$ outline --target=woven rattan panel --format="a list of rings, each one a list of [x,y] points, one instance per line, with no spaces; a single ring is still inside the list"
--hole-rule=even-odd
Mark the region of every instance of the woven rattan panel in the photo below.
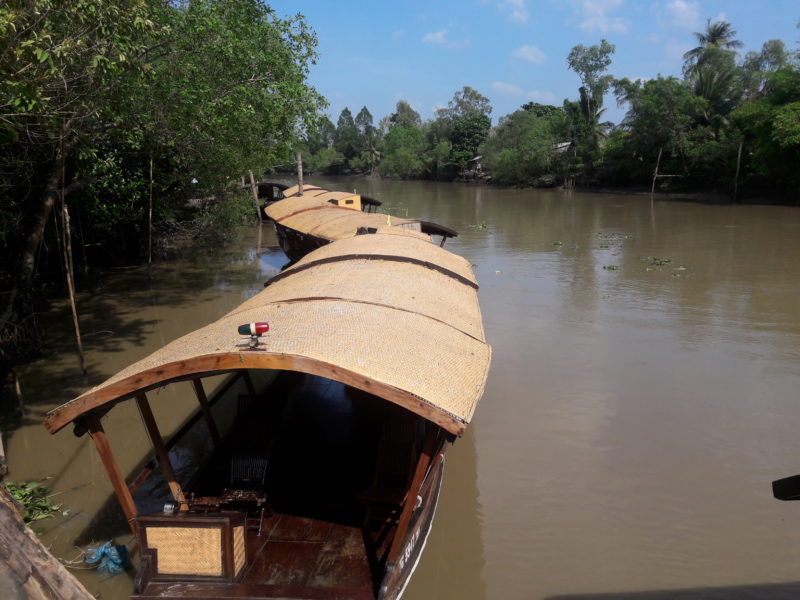
[[[302,269],[270,285],[266,290],[242,305],[239,310],[248,310],[259,305],[306,298],[338,298],[361,303],[378,304],[395,308],[400,311],[420,314],[442,322],[479,340],[484,340],[484,335],[480,313],[477,303],[477,290],[441,272],[411,263],[389,263],[388,268],[379,260],[356,259],[343,262],[322,263],[307,269]],[[399,314],[395,318],[404,319],[405,315]]]
[[[233,541],[234,567],[235,575],[238,575],[244,567],[246,562],[245,533],[245,526],[238,526],[233,528]]]
[[[394,256],[403,256],[434,264],[454,272],[471,281],[476,282],[470,263],[462,257],[452,253],[415,236],[402,235],[403,229],[396,229],[401,235],[387,235],[379,232],[375,234],[358,236],[319,248],[299,261],[298,266],[308,263],[336,256],[359,254]]]
[[[274,203],[266,208],[266,214],[274,220],[279,221],[297,212],[320,206],[327,205],[323,202],[310,195],[308,196],[287,198]]]
[[[157,549],[158,574],[222,576],[222,565],[221,530],[216,528],[163,527],[150,527],[146,529],[148,547]]]

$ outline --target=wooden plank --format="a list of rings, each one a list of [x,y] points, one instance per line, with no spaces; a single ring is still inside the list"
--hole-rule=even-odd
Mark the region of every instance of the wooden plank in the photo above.
[[[119,466],[115,459],[110,445],[99,419],[96,415],[90,414],[85,417],[89,433],[95,445],[124,514],[133,533],[137,534],[134,517],[139,513]]]
[[[388,563],[394,563],[399,555],[416,504],[416,500],[433,456],[439,439],[439,429],[429,427],[425,441],[409,490],[388,555]]]
[[[326,540],[333,526],[331,523],[314,519],[301,517],[292,515],[283,515],[270,534],[270,541],[292,541],[313,542],[320,543]]]
[[[143,594],[132,597],[138,600],[157,600],[186,599],[207,600],[211,598],[220,599],[234,598],[240,600],[284,600],[288,599],[317,600],[375,600],[375,596],[371,590],[347,588],[317,588],[299,585],[262,585],[241,583],[232,585],[226,584],[220,584],[178,583],[150,583]]]
[[[357,528],[337,524],[333,528],[323,546],[314,571],[308,584],[317,587],[329,587],[340,586],[352,588],[372,589],[373,585],[369,562],[361,530]]]
[[[0,595],[6,600],[16,598],[30,600],[93,600],[93,596],[83,586],[54,556],[50,554],[32,530],[24,524],[22,517],[10,495],[0,485]]]
[[[215,446],[219,446],[221,442],[221,438],[212,414],[209,403],[200,378],[192,379],[192,384],[201,409],[207,424],[211,436]]]
[[[310,575],[313,570],[322,548],[322,544],[316,543],[279,541],[270,541],[264,547],[259,555],[253,558],[252,565],[246,576],[245,583],[277,585],[306,585]]]
[[[148,433],[156,455],[174,499],[181,504],[181,510],[188,510],[182,489],[176,478],[168,453],[146,396],[143,392],[136,395],[136,402]]]

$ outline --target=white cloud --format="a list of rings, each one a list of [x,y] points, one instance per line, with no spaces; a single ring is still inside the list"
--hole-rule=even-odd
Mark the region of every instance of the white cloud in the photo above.
[[[556,101],[556,96],[552,92],[546,91],[532,90],[527,93],[526,96],[529,99],[539,103],[546,104],[554,104]]]
[[[690,2],[686,0],[672,0],[666,4],[664,9],[672,25],[680,28],[689,30],[697,28],[701,24],[699,2]]]
[[[541,64],[546,61],[546,55],[540,49],[535,46],[523,45],[512,52],[512,56],[535,63]]]
[[[515,85],[504,82],[498,81],[494,81],[491,85],[492,90],[500,94],[512,96],[519,96],[524,93],[522,89]]]
[[[599,31],[603,33],[613,32],[618,33],[627,33],[631,22],[626,18],[612,16],[608,14],[622,5],[623,0],[572,0],[575,7],[574,13],[580,21],[578,27],[585,31]]]
[[[446,44],[447,42],[446,37],[447,33],[447,29],[443,29],[436,32],[431,32],[424,35],[421,41],[425,43],[436,44]]]
[[[513,22],[519,24],[526,24],[529,18],[529,13],[525,4],[525,0],[504,0],[500,5],[501,9],[508,13],[508,18]]]
[[[435,32],[430,32],[424,35],[421,39],[423,43],[444,45],[449,48],[461,48],[469,44],[468,40],[454,41],[447,38],[448,30],[446,29],[442,29]]]

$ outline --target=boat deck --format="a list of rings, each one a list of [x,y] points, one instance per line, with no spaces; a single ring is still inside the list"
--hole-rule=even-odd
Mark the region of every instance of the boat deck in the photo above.
[[[375,423],[384,416],[363,393],[323,378],[284,374],[258,398],[256,408],[250,406],[246,416],[234,430],[231,441],[235,446],[253,451],[269,451],[269,466],[266,487],[274,514],[264,516],[259,536],[257,512],[250,512],[247,540],[249,564],[237,583],[179,582],[151,581],[136,599],[191,598],[195,599],[234,598],[333,600],[374,600],[376,559],[364,529],[364,506],[357,496],[371,482],[378,428]],[[229,467],[228,451],[201,472],[193,489],[202,495],[218,493]],[[254,427],[257,434],[254,439],[248,429]]]
[[[319,520],[283,514],[276,514],[264,519],[262,534],[252,529],[248,533],[248,551],[252,561],[237,584],[151,582],[137,599],[148,600],[177,598],[210,599],[214,598],[269,599],[346,600],[371,600],[375,598],[369,560],[360,528]],[[251,520],[251,527],[257,526],[257,521]]]

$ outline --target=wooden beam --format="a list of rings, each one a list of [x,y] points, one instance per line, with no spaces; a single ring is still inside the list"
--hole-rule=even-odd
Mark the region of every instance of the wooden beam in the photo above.
[[[403,508],[388,555],[388,562],[395,562],[400,552],[417,502],[417,498],[438,443],[440,430],[438,427],[429,426],[425,441]]]
[[[204,416],[211,436],[215,446],[219,446],[221,442],[220,435],[215,423],[206,394],[203,387],[202,380],[198,378],[191,381],[201,409]]]
[[[111,448],[99,418],[95,415],[90,414],[85,417],[85,421],[98,453],[113,487],[124,514],[133,533],[137,534],[134,517],[139,513],[119,466],[115,459]]]
[[[136,397],[137,404],[158,460],[170,489],[175,500],[180,503],[183,510],[185,506],[188,509],[182,489],[176,478],[168,453],[146,396],[144,393],[138,393]]]
[[[243,371],[243,375],[247,389],[248,389],[248,393],[254,396],[257,394],[252,378],[248,370]]]
[[[404,407],[456,435],[462,435],[466,427],[465,421],[412,394],[359,373],[308,357],[278,353],[267,352],[227,352],[200,356],[159,365],[90,392],[48,413],[44,426],[49,433],[55,433],[71,422],[90,412],[146,389],[159,387],[180,380],[191,380],[201,374],[206,376],[239,370],[256,369],[268,369],[287,370],[321,376],[346,384]]]

